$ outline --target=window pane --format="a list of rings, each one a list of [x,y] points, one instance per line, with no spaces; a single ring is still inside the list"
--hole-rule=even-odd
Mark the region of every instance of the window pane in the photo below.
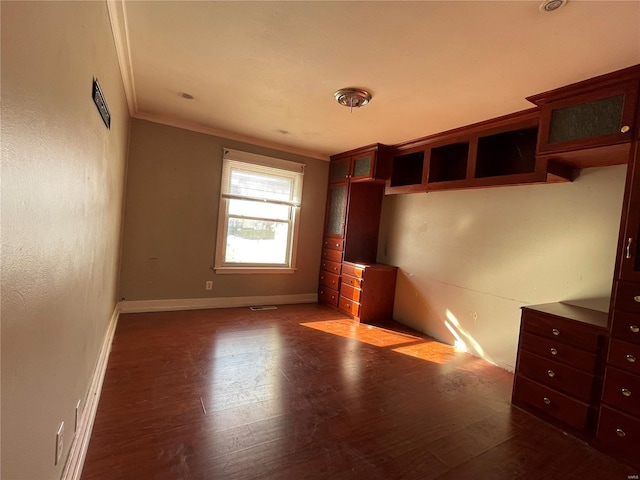
[[[293,179],[282,176],[261,174],[256,172],[241,170],[233,168],[231,172],[229,189],[229,193],[233,195],[244,196],[282,201],[289,201],[292,199],[293,185]]]
[[[257,217],[280,220],[288,220],[289,218],[291,206],[283,205],[278,205],[262,202],[252,201],[233,199],[229,199],[229,214],[232,215]]]
[[[233,218],[229,218],[228,223],[226,252],[225,257],[225,263],[268,264],[287,264],[287,249],[289,233],[289,224],[285,222],[277,222],[261,221]]]

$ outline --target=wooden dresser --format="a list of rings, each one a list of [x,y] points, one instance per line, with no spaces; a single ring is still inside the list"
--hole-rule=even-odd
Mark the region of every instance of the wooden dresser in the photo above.
[[[578,435],[594,435],[601,393],[603,364],[603,350],[606,346],[607,324],[607,313],[561,303],[523,307],[515,380],[512,399],[514,404],[562,427],[567,427]]]

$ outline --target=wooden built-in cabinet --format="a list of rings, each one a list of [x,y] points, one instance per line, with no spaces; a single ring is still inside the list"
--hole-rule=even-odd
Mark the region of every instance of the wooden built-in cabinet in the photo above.
[[[392,171],[385,190],[386,194],[410,193],[450,189],[472,188],[533,183],[546,183],[572,180],[575,175],[572,169],[545,158],[537,159],[536,144],[538,137],[539,109],[524,111],[394,146],[390,151]]]
[[[529,97],[536,108],[392,146],[374,145],[331,157],[325,228],[319,283],[319,300],[366,322],[392,317],[396,275],[396,267],[375,264],[382,195],[573,180],[582,168],[628,163],[628,167],[609,314],[562,303],[523,307],[512,403],[581,437],[598,448],[640,468],[640,264],[640,64],[616,72]]]
[[[594,158],[586,156],[591,148],[607,147],[630,142],[633,137],[633,133],[640,75],[640,66],[635,66],[627,69],[526,98],[540,107],[540,134],[538,139],[537,150],[539,155],[550,155],[579,167],[584,165],[593,167]],[[626,163],[628,151],[623,148],[611,148],[597,151],[600,166]]]
[[[343,262],[341,284],[340,289],[339,308],[346,313],[363,322],[371,322],[388,320],[392,318],[396,283],[397,267],[388,265],[347,262]]]
[[[572,168],[628,164],[610,307],[604,327],[599,328],[583,316],[574,316],[566,321],[559,317],[570,317],[560,311],[553,327],[540,311],[540,306],[523,308],[523,313],[512,403],[581,435],[596,447],[640,468],[640,125],[638,119],[640,104],[638,90],[640,83],[640,65],[528,98],[541,108],[536,160],[554,162]],[[565,356],[556,344],[563,341],[562,334],[549,333],[549,328],[569,332],[569,341],[564,342]]]
[[[389,174],[387,147],[378,144],[331,157],[325,224],[318,295],[319,301],[340,309],[354,318],[363,321],[390,319],[392,315],[395,290],[396,267],[376,264],[378,234],[382,201],[384,193],[384,183]]]
[[[634,129],[640,78],[640,64],[623,70],[529,97],[535,108],[391,146],[389,151],[391,171],[386,186],[385,194],[400,194],[442,190],[553,182],[572,181],[582,168],[623,164],[627,162]]]
[[[561,303],[523,307],[512,402],[516,405],[563,427],[567,427],[579,435],[594,435],[602,387],[603,351],[606,347],[607,325],[607,313]]]

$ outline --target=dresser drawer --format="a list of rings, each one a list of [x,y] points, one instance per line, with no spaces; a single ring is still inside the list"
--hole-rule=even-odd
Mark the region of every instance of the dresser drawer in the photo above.
[[[339,302],[339,308],[344,311],[353,316],[358,317],[360,309],[360,304],[350,299],[340,295]]]
[[[324,237],[323,242],[323,248],[333,250],[337,250],[342,251],[343,249],[343,240],[342,238],[338,238]]]
[[[322,260],[321,263],[321,269],[337,275],[339,275],[341,270],[341,264],[337,262],[333,262],[328,260]]]
[[[615,310],[620,310],[633,313],[640,313],[640,283],[624,282],[617,282],[615,305]]]
[[[622,312],[615,312],[612,321],[612,336],[629,342],[640,344],[640,316]]]
[[[325,248],[322,251],[322,255],[321,259],[324,260],[328,260],[334,262],[340,263],[342,259],[342,252],[338,250],[333,250]]]
[[[608,366],[606,371],[602,399],[604,403],[617,409],[630,414],[640,416],[640,376],[634,375]]]
[[[612,452],[620,456],[637,465],[640,463],[639,447],[640,443],[640,419],[634,418],[602,405],[601,410],[597,433],[597,439]]]
[[[522,332],[520,339],[520,347],[525,350],[541,356],[573,367],[591,373],[594,371],[597,357],[595,353],[591,353],[568,345],[563,343],[558,340],[546,338],[526,332]]]
[[[360,302],[361,294],[361,290],[345,283],[342,283],[340,292],[343,297],[353,300],[355,302]]]
[[[573,324],[558,319],[540,316],[528,312],[524,312],[522,320],[522,330],[559,341],[594,353],[597,352],[599,342],[600,334],[594,331],[577,327]]]
[[[320,271],[319,281],[320,285],[322,285],[332,288],[330,289],[338,290],[340,284],[339,279],[340,281],[340,276],[324,271]]]
[[[583,430],[587,429],[588,416],[589,408],[588,404],[581,402],[540,384],[519,375],[515,378],[514,395],[514,403],[517,405],[527,405],[546,414],[578,429]]]
[[[530,353],[525,351],[521,351],[518,366],[518,373],[561,392],[565,393],[585,402],[589,402],[591,398],[592,394],[594,376],[559,363]]]
[[[342,272],[346,275],[361,279],[363,277],[365,269],[362,267],[355,264],[347,263],[349,262],[344,262],[342,266]]]
[[[363,279],[350,276],[347,274],[345,274],[345,268],[343,264],[343,275],[342,279],[343,283],[344,284],[357,288],[361,288],[362,286],[362,280]]]
[[[640,345],[625,342],[618,340],[612,339],[608,359],[609,364],[633,373],[640,375]]]
[[[337,306],[338,304],[339,295],[338,291],[322,286],[321,286],[318,292],[318,299],[319,301],[333,306]]]

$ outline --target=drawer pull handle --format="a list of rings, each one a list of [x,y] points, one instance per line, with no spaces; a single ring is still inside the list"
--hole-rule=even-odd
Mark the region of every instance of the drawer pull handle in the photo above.
[[[555,372],[554,374],[553,370],[548,370],[547,373],[548,376],[552,378],[555,377]]]
[[[551,401],[548,397],[543,397],[543,401],[546,405],[550,405]]]
[[[640,303],[640,295],[637,295],[633,297],[633,300],[636,302]]]
[[[631,391],[625,388],[623,388],[622,387],[621,392],[625,397],[630,397],[631,395]]]
[[[552,334],[556,336],[557,336],[561,333],[560,332],[557,328],[553,328],[552,330]]]
[[[335,300],[335,296],[333,294],[331,297],[332,300]]]
[[[626,259],[631,259],[631,249],[632,241],[633,241],[632,237],[629,237],[627,242],[626,251]]]
[[[552,347],[551,349],[550,347],[550,351],[551,355],[555,355],[554,356],[558,354],[558,350],[557,349]]]
[[[630,128],[629,126],[625,125],[623,126],[622,126],[620,131],[622,132],[620,133],[625,133],[629,132]]]
[[[338,247],[341,245],[338,243],[336,243],[335,246]]]
[[[636,325],[630,325],[629,330],[634,333],[638,333],[640,331],[640,327],[639,327]]]
[[[616,428],[616,434],[620,437],[622,438],[626,436],[626,434],[622,429],[618,428]]]
[[[626,360],[631,363],[635,363],[636,362],[636,358],[635,356],[631,354],[627,354],[626,356]]]

